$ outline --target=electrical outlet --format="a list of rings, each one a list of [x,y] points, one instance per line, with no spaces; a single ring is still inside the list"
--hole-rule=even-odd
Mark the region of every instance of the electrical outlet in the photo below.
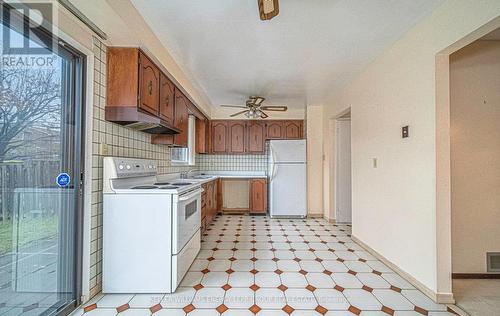
[[[108,155],[108,144],[104,143],[99,143],[99,154],[102,155]]]

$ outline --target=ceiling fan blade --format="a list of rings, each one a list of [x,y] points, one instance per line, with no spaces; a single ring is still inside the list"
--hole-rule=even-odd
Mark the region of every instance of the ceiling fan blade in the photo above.
[[[219,105],[222,107],[237,108],[247,108],[247,106],[239,105]]]
[[[234,117],[240,115],[249,111],[250,110],[246,110],[242,111],[235,113],[231,115],[230,116],[230,117]]]
[[[262,106],[261,108],[262,110],[273,111],[287,111],[287,106]]]
[[[268,117],[268,115],[264,112],[261,111],[261,118],[264,119]]]

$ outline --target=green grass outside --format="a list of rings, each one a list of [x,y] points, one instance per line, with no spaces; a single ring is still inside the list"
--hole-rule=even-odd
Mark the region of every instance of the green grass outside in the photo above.
[[[38,240],[57,237],[58,229],[58,219],[56,215],[51,215],[49,216],[42,216],[34,218],[25,218],[20,221],[19,226],[19,238],[18,242],[19,246],[23,246]],[[14,229],[12,220],[6,219],[8,220],[0,221],[0,255],[13,251],[13,235]]]

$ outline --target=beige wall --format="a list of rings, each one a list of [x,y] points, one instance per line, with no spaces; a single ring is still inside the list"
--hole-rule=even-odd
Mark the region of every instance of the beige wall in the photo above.
[[[486,273],[486,252],[500,252],[500,41],[478,41],[450,55],[451,128],[451,182],[452,204],[452,261],[454,273]]]
[[[323,136],[322,132],[323,118],[323,107],[319,106],[308,106],[306,115],[307,119],[306,125],[307,131],[307,178],[308,184],[307,188],[308,210],[308,215],[319,215],[323,216],[324,212],[323,205],[323,189],[322,185],[323,179]]]
[[[323,135],[329,135],[329,120],[350,106],[352,110],[353,232],[355,236],[413,277],[429,295],[436,297],[436,292],[450,300],[451,284],[449,272],[443,271],[444,282],[438,282],[438,259],[436,219],[436,103],[435,60],[438,53],[488,22],[500,15],[500,1],[485,1],[448,0],[403,36],[400,40],[377,59],[353,81],[340,91],[336,91],[324,110]],[[401,139],[401,127],[405,125],[410,125],[410,139]],[[325,148],[332,148],[332,138],[324,136]],[[378,168],[372,168],[372,158],[378,158]],[[444,260],[451,260],[451,254],[444,254]]]

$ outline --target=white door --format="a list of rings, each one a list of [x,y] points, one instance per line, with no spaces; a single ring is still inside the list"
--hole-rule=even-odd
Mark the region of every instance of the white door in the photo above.
[[[349,223],[352,221],[351,178],[351,122],[348,120],[337,120],[337,183],[336,207],[337,205],[336,214],[336,221],[340,223]]]
[[[306,164],[275,164],[273,175],[270,175],[270,216],[280,216],[301,217],[306,216],[307,210]]]

